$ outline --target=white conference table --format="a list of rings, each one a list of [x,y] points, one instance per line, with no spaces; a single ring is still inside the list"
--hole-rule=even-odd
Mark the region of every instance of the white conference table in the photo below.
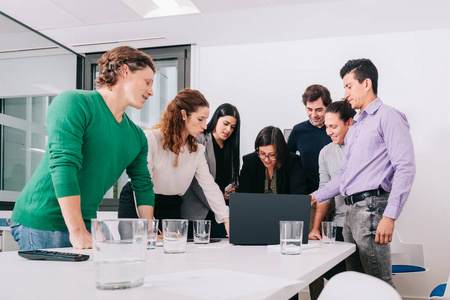
[[[60,299],[72,300],[92,299],[121,300],[160,299],[209,299],[214,294],[213,299],[288,299],[355,251],[355,245],[338,241],[333,245],[322,245],[302,251],[301,255],[282,255],[279,250],[275,250],[266,246],[236,246],[229,244],[227,238],[220,242],[203,245],[188,243],[186,254],[164,254],[161,246],[147,252],[146,273],[145,283],[141,287],[124,290],[104,291],[95,288],[95,279],[93,250],[77,250],[70,248],[63,248],[58,250],[92,255],[88,261],[80,262],[36,261],[27,260],[19,256],[16,251],[0,253],[0,298],[5,299]],[[224,272],[228,277],[220,279],[213,279],[221,276],[210,276],[207,281],[214,284],[199,287],[202,292],[193,293],[189,287],[182,287],[183,283],[199,282],[199,286],[203,283],[197,277],[203,272],[219,275]],[[289,285],[271,285],[276,281],[288,282]],[[174,285],[180,285],[179,289],[173,289]],[[248,287],[242,293],[242,285]],[[316,240],[309,243],[321,243]],[[241,291],[232,293],[233,289]]]

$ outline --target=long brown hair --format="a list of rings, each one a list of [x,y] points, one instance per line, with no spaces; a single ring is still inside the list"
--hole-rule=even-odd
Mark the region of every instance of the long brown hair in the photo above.
[[[159,128],[163,134],[163,149],[168,149],[177,154],[179,154],[183,141],[182,138],[182,133],[185,128],[185,123],[182,116],[181,110],[185,110],[188,117],[200,107],[209,107],[209,103],[199,91],[187,88],[180,91],[173,100],[169,102],[166,109],[161,116],[159,124],[155,125],[153,129]],[[198,148],[197,141],[193,136],[189,135],[187,138],[187,143],[189,148],[189,152],[196,152]]]

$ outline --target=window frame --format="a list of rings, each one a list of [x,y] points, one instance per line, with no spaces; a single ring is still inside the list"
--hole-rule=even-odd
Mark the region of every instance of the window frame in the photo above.
[[[178,63],[177,67],[178,71],[177,85],[178,91],[190,86],[191,76],[191,45],[181,45],[179,46],[173,46],[153,48],[140,48],[139,50],[151,56],[153,60],[162,60],[177,59]],[[105,52],[97,52],[95,53],[89,53],[85,54],[85,60],[84,77],[85,79],[84,86],[86,90],[94,90],[93,74],[98,60]]]

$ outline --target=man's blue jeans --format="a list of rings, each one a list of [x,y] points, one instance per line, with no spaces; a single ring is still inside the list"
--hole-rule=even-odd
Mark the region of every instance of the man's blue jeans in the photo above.
[[[385,209],[387,205],[388,195],[378,196],[369,197],[364,200],[349,206],[347,213],[343,230],[344,241],[351,243],[356,244],[356,252],[346,259],[346,265],[347,271],[356,271],[368,274],[381,279],[389,284],[393,286],[390,244],[378,245],[375,242],[376,231]]]
[[[69,238],[69,231],[52,231],[40,230],[27,227],[12,221],[11,226],[11,232],[15,240],[18,242],[19,248],[20,251],[27,250],[42,249],[55,248],[72,247]]]

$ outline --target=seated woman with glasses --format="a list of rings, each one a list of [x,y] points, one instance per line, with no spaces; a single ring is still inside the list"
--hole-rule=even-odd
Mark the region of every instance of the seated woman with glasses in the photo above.
[[[224,103],[217,108],[214,113],[203,134],[198,137],[197,142],[205,146],[205,156],[211,174],[214,178],[222,193],[226,203],[228,206],[229,194],[235,192],[239,175],[240,163],[239,149],[240,123],[240,118],[239,113],[236,107],[228,103]],[[214,213],[210,209],[205,195],[196,178],[194,178],[190,187],[186,193],[182,196],[183,200],[181,207],[181,217],[191,220],[211,220],[211,237],[219,238],[223,238],[227,235],[224,225],[215,222]]]
[[[255,152],[248,154],[243,157],[243,164],[239,179],[239,192],[252,193],[281,194],[307,194],[305,176],[299,156],[290,153],[283,135],[279,128],[271,126],[267,126],[260,131],[255,140]]]

